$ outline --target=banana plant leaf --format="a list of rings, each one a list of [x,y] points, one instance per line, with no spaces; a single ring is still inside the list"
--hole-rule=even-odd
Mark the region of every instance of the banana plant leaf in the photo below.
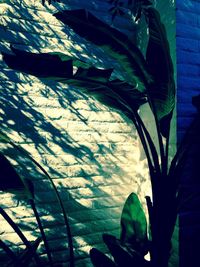
[[[138,48],[129,40],[127,36],[103,22],[87,11],[82,9],[78,10],[66,10],[55,14],[54,16],[73,29],[76,33],[100,47],[111,56],[117,60],[128,75],[128,83],[133,85],[137,84],[139,90],[144,92],[147,88],[152,109],[160,124],[161,134],[165,137],[167,137],[169,133],[169,127],[175,103],[175,88],[173,66],[170,54],[168,41],[164,25],[161,22],[158,12],[152,7],[150,7],[148,2],[148,8],[146,8],[144,12],[148,22],[149,32],[149,41],[146,56],[146,61]]]
[[[68,78],[72,77],[73,72],[72,61],[70,60],[61,60],[58,54],[46,53],[32,53],[20,50],[13,47],[11,47],[11,49],[14,54],[14,55],[3,53],[2,52],[3,58],[6,63],[10,68],[30,74],[31,74],[37,77],[44,78],[51,77]]]
[[[95,97],[99,101],[108,106],[121,111],[129,117],[132,117],[132,112],[137,110],[140,106],[146,102],[146,94],[141,92],[135,87],[125,82],[118,79],[114,80],[111,80],[112,69],[99,69],[92,66],[77,59],[74,60],[68,56],[60,53],[50,54],[48,53],[38,54],[27,52],[12,48],[14,55],[4,53],[3,56],[4,60],[10,68],[34,75],[41,78],[46,78],[72,85],[78,88],[84,92]],[[73,68],[77,68],[75,74],[73,74]],[[57,66],[57,69],[54,67]]]
[[[131,193],[128,197],[125,203],[122,211],[121,220],[121,235],[120,239],[122,243],[122,244],[127,243],[133,244],[133,248],[137,249],[139,252],[145,255],[148,251],[147,224],[146,217],[141,204],[138,197],[135,193]]]
[[[165,28],[161,21],[159,13],[156,9],[152,7],[148,7],[144,12],[148,24],[149,32],[149,40],[146,53],[146,59],[149,70],[154,79],[154,83],[148,87],[148,93],[150,101],[153,106],[154,115],[156,115],[158,120],[160,124],[161,134],[165,137],[167,137],[169,133],[170,125],[172,114],[175,104],[175,90],[174,73],[172,60],[170,54],[170,50],[166,32]]]
[[[114,237],[113,235],[105,234],[103,235],[103,239],[114,259],[117,266],[122,267],[127,266],[127,267],[131,266],[144,267],[146,263],[146,262],[141,254],[135,250],[131,249],[131,247],[125,246],[121,244],[119,240]]]
[[[3,153],[4,152],[0,152],[0,166],[1,170],[0,175],[0,190],[4,192],[8,192],[14,194],[18,197],[21,198],[30,199],[34,199],[34,191],[33,186],[30,180],[21,177],[17,172],[9,160]],[[0,131],[0,142],[3,143],[10,144],[15,147],[16,147],[9,137],[4,133]]]
[[[4,192],[9,192],[16,195],[21,198],[30,198],[32,195],[29,191],[27,186],[26,185],[25,181],[20,177],[8,159],[1,153],[0,154],[0,170],[1,168],[0,177],[0,190]]]
[[[118,62],[125,71],[125,72],[128,77],[127,82],[134,86],[138,84],[138,90],[144,92],[146,89],[146,84],[152,83],[152,78],[148,71],[147,65],[141,52],[135,45],[134,43],[130,41],[126,35],[114,28],[105,23],[86,10],[82,9],[77,10],[67,10],[54,14],[55,17],[74,30],[77,34],[101,48]]]
[[[117,265],[108,257],[103,253],[97,249],[93,248],[90,251],[90,256],[92,263],[94,267],[116,267]]]

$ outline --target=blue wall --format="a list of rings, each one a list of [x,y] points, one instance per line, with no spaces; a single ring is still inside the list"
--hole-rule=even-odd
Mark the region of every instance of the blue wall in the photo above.
[[[176,2],[177,9],[176,12],[177,24],[176,35],[177,47],[177,127],[177,140],[180,142],[186,130],[189,126],[197,113],[196,109],[192,106],[192,97],[200,94],[200,81],[199,77],[200,71],[200,9],[200,1],[178,0]],[[198,133],[193,133],[191,138],[192,140],[188,156],[187,164],[184,165],[184,172],[181,183],[180,194],[184,201],[181,206],[180,213],[180,267],[198,266],[199,257],[198,252],[200,237],[200,181],[198,171],[200,162],[199,157],[199,125],[198,127]]]

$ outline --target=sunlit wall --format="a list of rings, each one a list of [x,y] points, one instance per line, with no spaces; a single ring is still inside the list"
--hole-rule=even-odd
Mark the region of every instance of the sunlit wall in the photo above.
[[[133,191],[139,194],[140,198],[144,203],[144,196],[151,194],[149,184],[146,163],[134,127],[125,117],[114,111],[109,109],[83,94],[74,88],[48,81],[42,82],[38,79],[12,70],[1,60],[0,65],[1,69],[0,80],[1,91],[0,96],[0,115],[1,131],[7,133],[11,139],[25,149],[42,165],[52,178],[59,191],[68,215],[74,243],[76,260],[76,266],[90,266],[88,255],[89,249],[94,246],[105,251],[101,236],[104,231],[119,236],[119,221],[123,204],[127,196]],[[77,55],[83,60],[94,63],[101,67],[118,67],[114,61],[106,57],[102,51],[83,40],[63,25],[51,15],[57,11],[67,8],[76,8],[85,7],[95,13],[99,17],[111,24],[111,18],[107,11],[109,6],[106,0],[84,1],[64,1],[43,7],[38,0],[6,0],[0,2],[0,52],[9,52],[11,44],[28,51],[41,52],[59,51],[71,55]],[[55,194],[49,181],[34,164],[23,155],[11,147],[2,142],[1,150],[12,162],[21,177],[31,179],[34,185],[35,199],[53,257],[54,264],[68,263],[69,258],[66,233],[62,215]],[[1,192],[1,205],[21,228],[29,240],[34,240],[39,232],[33,212],[26,200],[21,196],[8,192]],[[0,220],[2,239],[9,245],[18,250],[23,247],[22,242],[1,216]],[[134,38],[134,32],[139,32],[136,27],[133,32],[128,20],[116,18],[113,24]],[[46,258],[44,246],[42,242],[39,249],[42,256]],[[0,263],[7,259],[1,250]],[[166,6],[173,10],[172,1],[169,6],[166,1]],[[174,21],[170,19],[169,24],[174,25]],[[120,75],[119,69],[115,74]]]

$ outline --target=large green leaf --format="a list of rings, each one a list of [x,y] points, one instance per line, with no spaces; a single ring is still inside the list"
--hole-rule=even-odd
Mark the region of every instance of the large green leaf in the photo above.
[[[3,58],[6,63],[10,68],[30,74],[42,78],[53,77],[64,78],[68,78],[72,77],[73,71],[72,64],[72,60],[66,59],[62,60],[62,58],[57,52],[56,54],[50,53],[33,53],[27,52],[11,47],[12,51],[15,55],[11,54],[1,53],[3,54]]]
[[[11,48],[15,55],[3,54],[3,58],[9,67],[34,75],[38,77],[51,79],[77,87],[84,92],[95,97],[99,101],[108,106],[121,111],[125,114],[130,117],[133,110],[136,111],[140,106],[146,102],[146,95],[137,90],[137,88],[125,82],[118,79],[114,80],[110,79],[113,69],[100,69],[93,67],[86,63],[77,59],[73,59],[63,54],[59,53],[50,54],[48,53],[38,54],[27,52]],[[73,67],[76,67],[76,71],[73,75]],[[26,62],[32,62],[31,66]],[[58,69],[54,68],[58,65]],[[46,66],[46,69],[43,67]]]
[[[140,91],[146,91],[146,85],[152,82],[152,78],[148,71],[146,63],[142,54],[138,48],[130,40],[126,35],[116,29],[111,27],[107,24],[100,20],[89,12],[83,9],[78,10],[67,10],[54,14],[55,17],[60,20],[74,30],[78,34],[82,37],[93,43],[101,48],[106,52],[112,57],[117,60],[124,70],[128,78],[127,82],[135,86],[136,82]]]
[[[14,193],[17,197],[22,198],[34,199],[34,191],[32,182],[28,179],[19,175],[10,161],[6,155],[1,151],[0,154],[0,191]],[[17,150],[18,146],[14,143],[12,141],[6,134],[0,131],[0,142],[2,143],[9,144]]]
[[[125,242],[132,243],[141,253],[143,250],[144,254],[146,254],[147,238],[147,224],[146,217],[141,204],[138,197],[135,193],[131,193],[128,197],[124,205],[121,217],[121,236],[120,238],[122,243],[127,243]]]
[[[144,12],[146,19],[148,23],[149,33],[149,40],[146,55],[146,59],[150,72],[154,79],[154,83],[148,87],[148,93],[153,106],[153,110],[157,118],[160,123],[161,131],[162,135],[166,137],[169,132],[170,122],[175,104],[175,90],[174,73],[172,60],[170,54],[170,50],[166,32],[164,25],[161,21],[160,16],[157,10],[152,7],[148,7]]]
[[[146,96],[142,93],[128,84],[122,81],[118,80],[109,81],[104,83],[90,78],[84,77],[75,77],[75,79],[68,79],[67,83],[79,88],[84,92],[94,97],[99,101],[107,106],[121,111],[129,117],[132,117],[132,110],[136,111],[140,106],[146,102]]]

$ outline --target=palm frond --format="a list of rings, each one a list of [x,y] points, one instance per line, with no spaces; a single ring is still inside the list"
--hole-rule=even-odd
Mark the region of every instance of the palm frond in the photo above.
[[[134,86],[137,84],[140,91],[144,92],[146,89],[146,84],[152,83],[152,78],[148,71],[147,65],[141,52],[127,36],[121,32],[105,23],[86,10],[82,9],[77,10],[67,10],[54,14],[55,17],[74,30],[77,34],[91,42],[101,48],[112,57],[118,61],[121,66],[125,71],[128,78],[127,82]]]
[[[169,45],[165,28],[161,21],[160,16],[157,10],[152,7],[147,7],[144,11],[148,25],[149,31],[149,40],[146,55],[146,59],[150,72],[154,79],[154,83],[148,87],[148,92],[150,100],[153,106],[153,110],[160,124],[161,131],[162,135],[166,137],[168,135],[172,114],[175,104],[175,90],[174,73],[172,60],[170,54],[170,50]]]
[[[17,70],[34,75],[40,78],[46,78],[72,85],[78,88],[89,95],[91,95],[99,101],[107,106],[108,106],[123,112],[129,117],[131,116],[132,112],[137,110],[140,106],[146,102],[146,95],[138,90],[135,83],[135,87],[125,82],[118,79],[112,80],[111,76],[113,69],[102,69],[96,68],[76,59],[71,58],[60,53],[56,53],[52,54],[46,53],[39,54],[27,52],[11,48],[15,55],[3,54],[3,57],[8,66]],[[73,75],[73,68],[76,67],[76,71]],[[28,62],[33,64],[31,65],[26,63]],[[56,65],[59,68],[55,68]]]

